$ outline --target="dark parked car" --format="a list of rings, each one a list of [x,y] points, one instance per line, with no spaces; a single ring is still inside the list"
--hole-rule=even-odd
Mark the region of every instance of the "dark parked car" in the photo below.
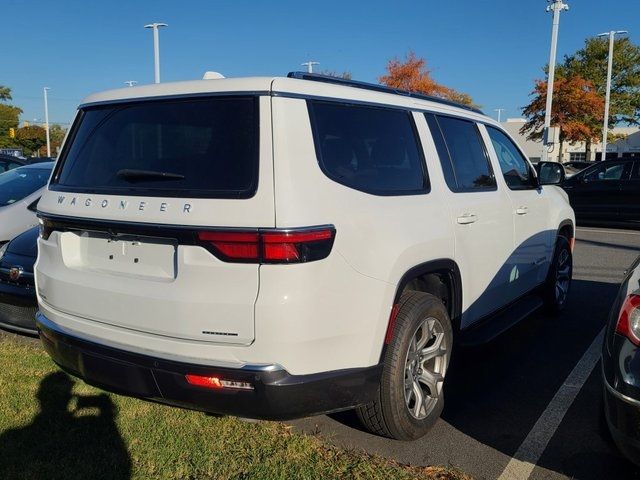
[[[570,177],[585,169],[594,164],[594,162],[582,161],[571,161],[563,163],[567,177]]]
[[[0,248],[0,327],[31,334],[37,334],[35,327],[35,314],[37,310],[37,304],[34,283],[33,267],[37,256],[37,241],[39,230],[38,227],[28,230]]]
[[[577,222],[583,224],[621,224],[640,226],[640,160],[626,159],[621,159],[598,162],[564,181],[562,186],[568,193],[571,205],[575,211]]]
[[[614,441],[623,453],[636,464],[640,465],[640,256],[628,271],[612,308],[606,332],[602,353],[602,366],[604,385],[605,411],[607,422]]]
[[[48,162],[52,162],[56,161],[56,157],[27,157],[26,162],[30,164]]]
[[[27,164],[28,162],[25,160],[14,156],[8,155],[0,154],[0,173],[2,173]]]

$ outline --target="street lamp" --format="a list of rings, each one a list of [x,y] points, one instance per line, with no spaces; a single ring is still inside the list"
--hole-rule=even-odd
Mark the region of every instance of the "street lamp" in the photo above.
[[[607,71],[606,94],[605,99],[604,122],[603,129],[602,152],[601,160],[606,160],[606,154],[608,130],[609,111],[612,70],[615,35],[629,33],[625,31],[620,31],[614,31],[598,34],[597,37],[609,37],[609,41],[608,64]]]
[[[497,121],[500,122],[501,120],[501,113],[507,110],[503,108],[497,108],[493,110],[497,112]]]
[[[49,87],[44,87],[43,90],[44,96],[45,118],[46,146],[47,144],[47,157],[51,157],[50,137],[49,128],[48,105],[48,93]]]
[[[562,0],[547,0],[551,4],[546,7],[547,12],[553,12],[552,35],[551,41],[547,91],[543,137],[543,143],[542,160],[547,162],[548,158],[549,131],[551,120],[553,91],[556,59],[557,41],[560,17],[561,11],[570,9]]]
[[[158,29],[161,27],[165,27],[169,25],[155,22],[144,26],[144,28],[150,28],[153,30],[154,50],[154,63],[155,83],[160,83],[160,68],[159,45],[159,38]]]
[[[314,65],[318,65],[321,63],[314,61],[308,61],[301,64],[303,66],[307,66],[308,70],[308,73],[313,73],[313,67]]]
[[[138,82],[134,80],[131,80],[123,82],[130,87],[131,87],[135,86]]]

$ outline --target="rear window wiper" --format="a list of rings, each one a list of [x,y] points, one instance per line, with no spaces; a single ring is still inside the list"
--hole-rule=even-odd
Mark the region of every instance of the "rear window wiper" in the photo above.
[[[180,180],[185,178],[185,176],[177,173],[158,171],[133,169],[122,169],[117,172],[117,177],[132,181],[141,180]]]

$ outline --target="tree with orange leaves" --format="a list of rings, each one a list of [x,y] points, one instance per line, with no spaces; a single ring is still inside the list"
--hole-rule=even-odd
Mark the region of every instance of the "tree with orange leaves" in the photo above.
[[[455,90],[437,83],[431,76],[430,70],[426,68],[426,63],[425,59],[417,57],[413,51],[409,51],[404,62],[396,58],[390,60],[387,65],[387,74],[379,77],[380,83],[393,88],[419,93],[454,101],[471,106],[476,106],[471,98],[468,94],[455,91]]]
[[[560,128],[560,135],[559,158],[562,158],[562,149],[565,141],[572,142],[597,140],[601,134],[601,122],[604,112],[604,100],[592,83],[577,74],[566,77],[559,77],[554,82],[554,91],[551,118],[551,125]],[[524,135],[528,133],[527,138],[531,140],[538,140],[542,139],[546,104],[547,80],[536,80],[534,89],[532,93],[533,98],[530,104],[523,108],[523,113],[527,120],[519,132]]]

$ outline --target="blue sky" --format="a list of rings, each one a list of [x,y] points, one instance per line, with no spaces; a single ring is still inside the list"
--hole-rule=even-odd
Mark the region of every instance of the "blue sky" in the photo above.
[[[152,34],[142,26],[155,20],[170,24],[160,34],[162,82],[201,78],[205,70],[217,70],[226,76],[285,75],[288,71],[302,69],[299,64],[309,58],[321,62],[320,69],[349,70],[355,79],[374,82],[384,71],[388,59],[405,54],[410,49],[426,59],[435,79],[443,84],[471,94],[488,114],[495,115],[494,108],[506,108],[503,118],[520,116],[520,108],[527,103],[534,78],[540,78],[549,54],[551,14],[545,12],[546,0],[414,0],[320,1],[176,0],[59,0],[55,2],[40,0],[3,0],[3,9],[0,83],[13,88],[14,103],[24,109],[23,120],[43,119],[42,86],[50,87],[50,121],[69,122],[79,101],[90,92],[121,87],[126,80],[137,80],[140,84],[153,82]],[[585,37],[613,29],[627,29],[636,43],[640,32],[640,0],[565,0],[572,8],[561,16],[558,58],[581,47]]]

